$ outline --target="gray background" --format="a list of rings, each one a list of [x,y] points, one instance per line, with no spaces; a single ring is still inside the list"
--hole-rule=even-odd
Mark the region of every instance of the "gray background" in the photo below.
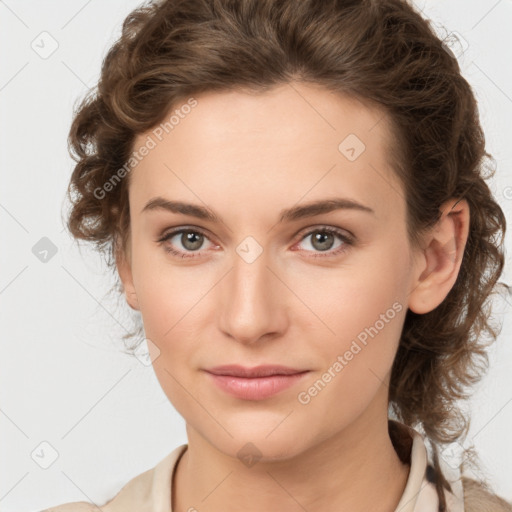
[[[184,423],[165,397],[150,367],[122,353],[121,335],[132,326],[128,308],[107,293],[113,282],[99,256],[87,248],[79,250],[63,228],[64,196],[72,165],[65,146],[73,105],[98,79],[102,57],[119,34],[122,20],[140,2],[132,0],[88,1],[0,1],[0,170],[1,174],[0,211],[2,246],[0,253],[0,303],[2,356],[0,360],[0,429],[3,440],[0,455],[0,509],[5,512],[33,511],[68,501],[91,501],[101,504],[113,497],[130,478],[153,466],[178,445],[186,442]],[[475,89],[489,150],[498,162],[498,172],[490,184],[510,223],[512,219],[512,86],[511,49],[512,1],[424,0],[415,3],[439,27],[441,39],[451,32],[463,37],[463,44],[449,43],[457,54],[465,76]],[[496,299],[495,311],[504,328],[490,354],[491,369],[472,397],[473,419],[469,438],[479,451],[483,470],[477,476],[491,480],[497,492],[512,501],[512,387],[511,300]],[[504,281],[510,282],[510,258],[508,254]],[[505,242],[510,253],[510,233]]]

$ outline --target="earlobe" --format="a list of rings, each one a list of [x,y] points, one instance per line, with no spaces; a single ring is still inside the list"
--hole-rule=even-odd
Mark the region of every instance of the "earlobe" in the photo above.
[[[116,252],[115,262],[116,260],[116,266],[124,291],[127,303],[133,310],[140,310],[134,285],[133,286],[133,281],[130,258],[124,251],[120,250]]]
[[[470,211],[467,201],[463,199],[458,200],[454,198],[447,201],[441,206],[441,218],[425,237],[425,244],[420,257],[416,259],[414,274],[415,278],[412,283],[408,306],[413,312],[420,314],[428,313],[434,309],[444,300],[455,283],[459,272],[469,232]]]

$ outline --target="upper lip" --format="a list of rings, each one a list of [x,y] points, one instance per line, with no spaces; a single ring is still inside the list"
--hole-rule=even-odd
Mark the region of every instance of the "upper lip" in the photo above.
[[[250,368],[239,365],[224,365],[206,369],[207,372],[217,375],[224,375],[250,378],[253,377],[262,377],[276,375],[289,375],[301,373],[309,370],[292,368],[280,365],[262,365]]]

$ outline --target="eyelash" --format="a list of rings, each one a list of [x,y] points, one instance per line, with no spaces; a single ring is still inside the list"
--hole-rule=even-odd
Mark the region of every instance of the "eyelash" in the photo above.
[[[306,238],[314,233],[333,234],[339,237],[344,244],[335,250],[320,252],[309,257],[315,258],[318,257],[332,257],[340,255],[349,249],[354,243],[354,239],[348,236],[338,229],[328,226],[321,226],[306,232],[299,241],[300,243]],[[186,232],[200,234],[207,238],[207,235],[199,229],[195,228],[181,228],[164,234],[164,235],[157,240],[158,244],[162,244],[175,236]],[[176,250],[168,246],[164,246],[165,251],[177,257],[186,258],[194,258],[201,254],[201,251],[191,252],[191,255]]]

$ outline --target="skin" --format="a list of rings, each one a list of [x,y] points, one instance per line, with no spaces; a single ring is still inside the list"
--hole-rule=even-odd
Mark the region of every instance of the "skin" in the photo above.
[[[234,511],[286,510],[291,511],[394,511],[403,492],[410,469],[397,458],[387,430],[389,377],[407,308],[422,315],[441,303],[455,283],[468,233],[469,207],[466,201],[454,199],[443,204],[441,221],[425,235],[422,247],[413,251],[407,239],[405,201],[402,188],[386,160],[387,119],[382,112],[353,99],[336,95],[318,86],[295,83],[282,85],[260,95],[237,91],[204,93],[195,97],[198,103],[131,172],[129,194],[131,229],[126,251],[117,255],[117,266],[129,305],[141,312],[147,337],[160,351],[152,365],[164,392],[186,422],[188,449],[179,462],[173,484],[173,511]],[[298,384],[263,401],[242,400],[226,394],[213,385],[202,369],[233,362],[252,367],[266,362],[311,370]],[[367,326],[371,326],[395,303],[403,307],[309,403],[301,404],[296,396],[317,381]],[[278,224],[280,210],[331,197],[345,197],[374,209],[374,214],[356,210],[340,210]],[[140,211],[155,195],[208,207],[224,221],[217,223],[163,210]],[[206,236],[197,250],[178,234],[161,244],[156,239],[179,226],[200,229]],[[314,230],[329,225],[355,237],[351,246],[334,235],[327,239],[327,250],[314,243]],[[367,147],[354,161],[349,161],[337,148],[350,133],[355,134]],[[235,249],[250,235],[264,251],[250,264]],[[261,452],[261,459],[249,468],[236,455],[249,441]],[[195,257],[182,259],[164,251],[169,247]],[[137,137],[133,148],[142,147],[150,131]],[[344,243],[346,251],[332,255]]]

